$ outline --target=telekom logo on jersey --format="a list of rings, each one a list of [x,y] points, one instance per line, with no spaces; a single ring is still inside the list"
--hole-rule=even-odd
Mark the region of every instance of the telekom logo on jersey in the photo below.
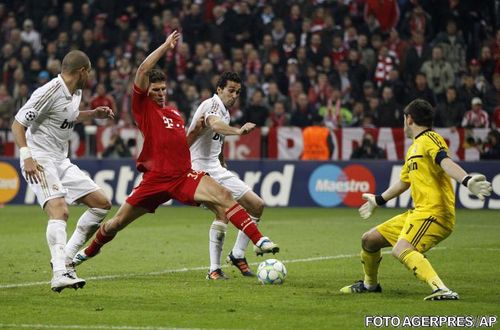
[[[165,125],[166,128],[173,128],[174,124],[173,126],[173,120],[165,116],[163,116],[163,121]]]

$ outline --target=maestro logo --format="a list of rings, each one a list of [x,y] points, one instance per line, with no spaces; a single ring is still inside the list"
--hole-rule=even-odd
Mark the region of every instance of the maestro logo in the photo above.
[[[16,170],[13,166],[9,164],[4,162],[0,162],[0,204],[6,203],[12,200],[17,194],[19,190],[20,186],[20,180],[18,174]]]
[[[330,207],[338,205],[343,202],[346,206],[352,206],[356,207],[361,205],[364,201],[361,197],[363,193],[375,192],[375,180],[372,173],[365,166],[359,165],[349,165],[342,169],[334,165],[322,165],[313,172],[310,177],[308,186],[310,195],[316,203],[324,207]]]

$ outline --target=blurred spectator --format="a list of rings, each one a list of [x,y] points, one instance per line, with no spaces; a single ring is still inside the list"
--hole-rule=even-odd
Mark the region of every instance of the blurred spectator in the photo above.
[[[119,132],[118,130],[114,130],[110,138],[109,144],[102,153],[102,157],[107,158],[118,158],[131,157],[130,151],[128,147],[120,136]]]
[[[498,106],[495,110],[492,116],[492,128],[499,129],[500,129],[500,106]]]
[[[258,127],[266,126],[266,122],[269,115],[269,109],[265,103],[262,90],[256,89],[251,98],[250,104],[246,110],[241,123],[252,122]]]
[[[314,107],[318,108],[325,105],[330,101],[331,103],[332,97],[333,89],[328,81],[326,73],[318,73],[317,80],[313,83],[309,89],[308,94],[308,99],[309,103],[313,105]]]
[[[13,105],[14,107],[14,101],[8,92],[7,87],[4,83],[0,84],[0,117],[7,118],[8,118],[12,115],[14,110]]]
[[[325,161],[330,159],[334,149],[333,141],[331,135],[330,129],[329,129],[321,124],[323,118],[317,115],[312,117],[312,125],[304,128],[303,133],[303,137],[304,149],[300,160],[321,160]]]
[[[39,32],[35,30],[33,21],[30,19],[25,19],[23,23],[23,30],[21,33],[21,37],[22,41],[30,45],[33,51],[37,54],[41,52],[42,51],[41,36]]]
[[[395,27],[399,20],[400,14],[397,1],[395,0],[366,0],[364,15],[366,21],[370,15],[373,15],[377,20],[382,31],[384,32],[388,32]]]
[[[496,63],[492,56],[491,49],[487,46],[483,46],[481,49],[479,60],[482,75],[486,78],[489,83],[493,83],[493,76],[495,72],[495,69]]]
[[[460,88],[459,89],[459,94],[461,99],[463,103],[468,105],[471,104],[473,98],[481,96],[479,91],[476,86],[475,83],[473,76],[468,73],[466,73],[462,78],[462,84]]]
[[[361,57],[360,63],[366,67],[369,73],[373,73],[376,63],[376,54],[374,50],[369,46],[369,40],[367,35],[365,34],[360,34],[358,37],[358,50],[360,53],[360,59]]]
[[[277,83],[273,81],[270,81],[267,87],[267,93],[265,97],[265,102],[272,108],[273,108],[275,103],[277,102],[281,102],[284,104],[286,103],[287,99],[279,90]]]
[[[436,127],[451,127],[453,128],[460,127],[464,115],[466,111],[465,105],[458,98],[457,92],[456,88],[452,86],[447,88],[446,93],[446,97],[444,101],[439,103],[437,107],[436,113],[435,124]]]
[[[99,83],[96,87],[96,94],[92,98],[90,102],[91,109],[94,109],[100,106],[106,106],[112,109],[116,114],[117,109],[115,101],[113,97],[107,91],[106,87],[103,83]],[[106,119],[101,119],[96,122],[100,125],[104,125],[109,121]]]
[[[321,65],[322,59],[323,57],[326,53],[322,45],[321,35],[318,33],[316,33],[311,36],[311,40],[308,48],[307,49],[307,57],[310,62],[315,65]],[[331,60],[335,61],[335,58]]]
[[[443,57],[451,64],[453,72],[456,75],[465,70],[466,58],[466,47],[465,42],[461,34],[458,33],[457,26],[456,22],[453,20],[449,20],[446,25],[446,31],[439,33],[435,39],[434,43],[442,48],[443,52]]]
[[[427,38],[432,35],[432,20],[431,16],[427,13],[418,1],[413,1],[413,8],[407,12],[402,22],[402,28],[403,32],[408,36],[413,35],[416,33],[424,35]]]
[[[386,159],[385,151],[378,146],[374,141],[373,136],[369,133],[365,133],[363,136],[363,140],[361,141],[361,145],[354,149],[351,155],[351,159]]]
[[[421,70],[426,76],[429,87],[435,95],[438,101],[442,101],[444,98],[444,94],[446,89],[454,84],[455,76],[452,67],[450,63],[443,59],[443,49],[439,46],[435,46],[432,51],[432,59],[423,63]]]
[[[342,106],[341,96],[339,90],[333,90],[333,99],[325,105],[320,107],[317,113],[324,118],[323,121],[325,126],[331,129],[342,127],[349,127],[352,123],[353,117],[351,112],[346,107]]]
[[[293,126],[304,127],[312,125],[312,118],[316,115],[316,111],[312,105],[308,101],[307,95],[304,93],[300,93],[297,98],[296,108],[292,111],[290,123]]]
[[[400,79],[399,72],[397,69],[392,69],[389,73],[388,79],[383,83],[382,88],[387,86],[392,88],[393,93],[394,97],[397,103],[402,104],[404,104],[406,100],[407,94],[407,90],[405,85],[403,81]]]
[[[423,63],[431,57],[431,50],[429,46],[425,43],[425,39],[422,33],[414,33],[412,36],[412,41],[410,45],[405,54],[404,64],[401,71],[403,74],[403,80],[408,84],[414,81],[416,76],[420,69]]]
[[[393,70],[397,65],[395,57],[390,54],[388,48],[385,46],[381,46],[380,50],[378,55],[376,67],[374,75],[374,80],[378,88],[388,79],[389,72]]]
[[[391,29],[389,34],[389,38],[387,41],[387,45],[391,53],[395,54],[397,60],[401,65],[405,64],[403,62],[405,59],[405,54],[408,47],[408,43],[406,41],[401,39],[399,33],[394,27],[393,29]]]
[[[472,109],[466,112],[463,118],[462,123],[462,127],[471,128],[489,128],[489,120],[488,113],[482,109],[482,102],[480,98],[476,97],[471,100]]]
[[[362,121],[365,115],[365,108],[364,103],[360,102],[355,102],[352,109],[352,121],[351,126],[354,127],[359,127],[362,125]]]
[[[376,110],[376,122],[378,127],[402,127],[402,111],[401,106],[395,101],[392,88],[388,86],[383,88],[382,95],[382,99]]]
[[[364,82],[369,79],[369,75],[368,70],[365,65],[360,63],[360,58],[359,52],[355,49],[350,49],[348,56],[348,76],[351,82],[351,96],[355,99],[360,99],[363,93],[362,87]],[[331,71],[326,68],[324,68],[325,72]]]
[[[266,126],[273,128],[279,127],[288,126],[290,119],[290,115],[286,111],[285,103],[281,101],[276,101],[273,106],[266,123]]]
[[[493,130],[488,133],[486,142],[481,146],[480,153],[480,160],[500,160],[500,132],[496,130]]]
[[[436,106],[436,98],[434,92],[428,87],[426,75],[422,73],[418,73],[415,77],[415,84],[414,88],[410,90],[408,101],[409,102],[417,98],[421,98],[429,102],[432,106]]]

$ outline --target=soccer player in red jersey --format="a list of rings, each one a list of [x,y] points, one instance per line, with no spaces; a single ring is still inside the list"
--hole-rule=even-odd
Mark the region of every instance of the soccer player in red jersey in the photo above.
[[[224,219],[225,223],[229,221],[248,236],[254,242],[256,254],[279,252],[279,247],[268,238],[262,235],[247,213],[233,198],[231,193],[202,171],[194,171],[191,167],[191,158],[183,120],[177,109],[166,105],[166,78],[163,72],[153,67],[168,50],[174,48],[180,36],[179,32],[175,31],[167,37],[166,41],[150,54],[141,64],[136,73],[133,90],[132,111],[135,120],[144,137],[143,149],[137,160],[137,169],[144,173],[142,181],[132,192],[113,218],[103,224],[89,246],[77,253],[73,261],[77,265],[96,255],[104,244],[112,240],[118,232],[139,217],[147,213],[153,213],[158,206],[173,198],[187,205],[200,205],[201,203],[214,212],[218,219]],[[226,278],[221,271],[220,278]]]

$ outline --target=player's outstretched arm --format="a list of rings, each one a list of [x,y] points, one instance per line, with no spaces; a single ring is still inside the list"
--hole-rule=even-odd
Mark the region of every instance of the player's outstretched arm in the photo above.
[[[389,200],[399,195],[405,191],[410,187],[409,183],[399,180],[399,181],[390,186],[386,191],[379,195],[376,195],[368,193],[364,193],[362,196],[363,199],[367,201],[359,208],[359,212],[360,216],[364,219],[368,219],[372,215],[374,211],[377,207],[385,204]]]
[[[247,134],[253,130],[257,126],[253,123],[247,122],[240,128],[233,127],[223,122],[219,117],[215,116],[211,116],[209,115],[206,120],[207,125],[215,132],[226,136],[229,135],[243,135]]]
[[[492,188],[491,183],[487,181],[485,176],[481,174],[470,175],[460,166],[451,159],[449,158],[444,158],[440,164],[444,171],[451,177],[468,188],[470,192],[478,197],[479,199],[484,200],[485,197],[491,195]]]
[[[112,109],[106,106],[100,106],[92,110],[85,110],[79,111],[79,113],[76,119],[77,122],[81,122],[86,120],[89,119],[96,119],[94,118],[101,119],[114,119],[114,113]]]
[[[140,89],[145,90],[148,86],[149,80],[147,74],[156,64],[164,54],[167,51],[174,48],[177,42],[180,37],[180,32],[174,31],[166,38],[165,42],[152,52],[141,64],[137,70],[134,82]]]

